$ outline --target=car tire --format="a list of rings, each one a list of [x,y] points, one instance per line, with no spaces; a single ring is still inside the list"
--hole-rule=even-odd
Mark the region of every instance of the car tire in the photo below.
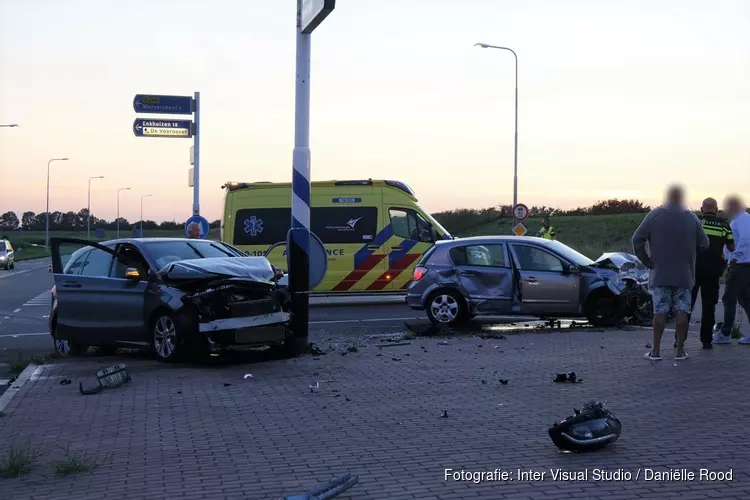
[[[426,301],[425,308],[429,320],[436,325],[445,325],[452,326],[462,324],[469,320],[469,313],[466,301],[460,293],[454,290],[446,289],[442,289],[431,294]]]
[[[52,333],[53,344],[54,350],[56,355],[62,357],[76,357],[85,354],[88,350],[89,346],[73,341],[58,339],[57,336],[57,331],[56,324],[53,323]]]
[[[586,302],[585,311],[586,318],[591,325],[598,327],[606,327],[615,326],[621,318],[618,312],[617,301],[617,297],[607,290],[599,289],[590,294]]]
[[[182,337],[177,319],[172,313],[165,311],[159,311],[154,315],[149,327],[150,335],[151,350],[158,359],[165,362],[174,362],[179,361],[183,354]]]

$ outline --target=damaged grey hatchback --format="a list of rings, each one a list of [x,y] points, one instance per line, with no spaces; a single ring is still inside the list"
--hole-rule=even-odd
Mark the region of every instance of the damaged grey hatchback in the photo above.
[[[582,317],[597,325],[612,325],[624,316],[624,293],[626,288],[617,271],[600,265],[569,247],[557,241],[533,237],[501,236],[482,236],[438,242],[425,253],[417,265],[407,292],[407,303],[412,309],[425,310],[429,319],[436,324],[458,324],[478,315],[523,316],[546,318],[563,318]]]
[[[249,257],[232,246],[219,242],[205,240],[166,238],[142,238],[122,239],[97,243],[79,239],[53,238],[51,242],[54,279],[50,328],[56,351],[63,356],[81,354],[93,345],[107,352],[122,348],[146,348],[165,362],[200,356],[215,350],[272,346],[293,355],[300,343],[287,328],[289,319],[287,289],[277,283],[283,273],[273,267],[265,257]]]

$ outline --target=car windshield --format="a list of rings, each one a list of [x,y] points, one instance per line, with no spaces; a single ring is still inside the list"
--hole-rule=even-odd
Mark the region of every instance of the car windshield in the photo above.
[[[154,260],[159,270],[171,263],[182,260],[205,258],[228,257],[240,257],[236,253],[221,243],[209,241],[192,240],[190,241],[157,241],[145,243],[146,248]]]
[[[549,248],[557,253],[577,266],[589,266],[595,263],[594,261],[573,249],[555,240],[547,242]]]

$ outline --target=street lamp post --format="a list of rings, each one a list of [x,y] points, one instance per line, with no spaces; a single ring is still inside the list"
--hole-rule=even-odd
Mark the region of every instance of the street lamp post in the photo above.
[[[62,158],[56,158],[48,160],[47,177],[46,200],[46,210],[45,233],[45,248],[49,248],[49,208],[50,174],[50,164],[55,161],[66,161],[70,160],[66,157]]]
[[[143,238],[143,200],[145,197],[149,197],[153,196],[150,194],[146,194],[148,195],[143,195],[141,196],[140,205],[140,237]]]
[[[118,240],[120,236],[120,229],[119,231],[120,221],[120,205],[119,201],[120,197],[120,192],[123,191],[132,189],[128,187],[127,187],[126,188],[122,188],[118,189],[117,194],[117,217],[116,221],[117,235]]]
[[[515,62],[515,128],[514,151],[514,169],[513,192],[513,208],[518,204],[518,174],[517,169],[518,147],[518,60],[516,52],[512,48],[491,45],[483,43],[477,43],[474,45],[483,48],[489,48],[508,51],[513,54]],[[515,211],[513,214],[513,224],[516,225]]]
[[[88,183],[88,191],[87,214],[87,239],[90,239],[90,225],[91,211],[90,207],[91,189],[91,180],[98,179],[103,179],[105,176],[95,176],[89,178]]]
[[[17,124],[0,124],[0,127],[15,128],[20,126]]]

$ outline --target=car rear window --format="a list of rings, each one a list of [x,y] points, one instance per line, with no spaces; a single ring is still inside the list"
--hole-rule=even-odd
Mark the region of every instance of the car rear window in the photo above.
[[[195,240],[193,241],[159,241],[146,243],[145,246],[156,263],[157,269],[161,269],[168,264],[181,260],[205,258],[230,257],[238,257],[235,253],[221,244],[213,242]]]

